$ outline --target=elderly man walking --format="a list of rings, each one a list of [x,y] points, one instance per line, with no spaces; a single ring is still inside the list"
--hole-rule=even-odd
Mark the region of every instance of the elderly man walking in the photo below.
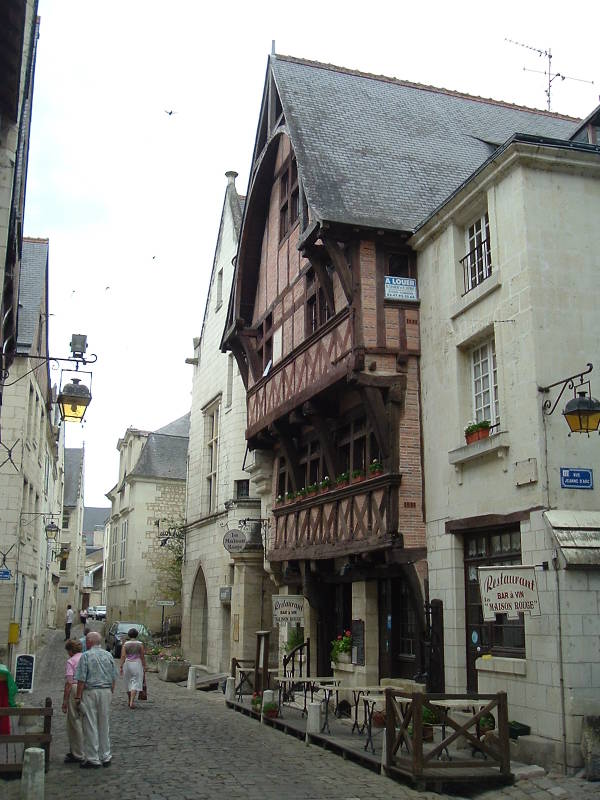
[[[86,638],[87,651],[82,654],[76,669],[77,690],[75,702],[79,706],[82,715],[84,760],[81,764],[81,768],[109,767],[111,763],[110,731],[109,727],[111,698],[114,691],[117,673],[112,655],[101,647],[101,638],[99,633],[91,631]]]

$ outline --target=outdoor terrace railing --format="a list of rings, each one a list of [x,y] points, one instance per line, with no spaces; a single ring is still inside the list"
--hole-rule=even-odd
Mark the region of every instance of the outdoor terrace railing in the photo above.
[[[469,695],[406,693],[390,687],[385,689],[386,701],[386,732],[384,764],[385,771],[400,773],[411,778],[417,783],[433,776],[440,779],[440,772],[451,770],[459,771],[464,779],[477,778],[477,771],[494,769],[503,777],[510,780],[510,757],[507,700],[507,693]],[[442,727],[442,737],[440,742],[425,750],[423,746],[423,708],[429,709]],[[481,739],[480,719],[495,709],[497,714],[497,723],[492,742]],[[450,758],[448,747],[460,737],[466,739],[471,749],[471,757]],[[454,720],[452,715],[459,709],[470,709],[471,716],[465,721]],[[475,758],[478,752],[484,758]]]
[[[361,550],[375,549],[391,538],[398,529],[398,487],[401,481],[401,474],[388,474],[372,478],[340,488],[331,489],[325,493],[306,497],[273,509],[275,522],[268,546],[269,558],[276,560],[298,557],[299,552],[306,558],[334,553],[338,555],[356,551],[359,544]]]
[[[28,747],[42,747],[45,752],[45,772],[49,770],[50,745],[52,740],[51,725],[53,711],[51,698],[46,698],[44,707],[8,707],[0,708],[0,717],[8,717],[21,720],[25,718],[39,717],[43,719],[42,732],[15,733],[0,735],[0,774],[7,773],[21,773],[23,766],[23,751]]]

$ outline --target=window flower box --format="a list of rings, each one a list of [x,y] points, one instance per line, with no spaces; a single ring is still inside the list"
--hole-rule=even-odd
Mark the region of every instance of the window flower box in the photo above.
[[[383,474],[383,469],[382,464],[378,460],[374,459],[369,466],[369,473],[370,477],[375,477]]]
[[[327,476],[325,476],[319,485],[320,485],[320,489],[322,493],[328,492],[330,490],[332,483],[331,479]]]
[[[490,420],[483,420],[478,422],[474,421],[468,422],[464,429],[466,443],[470,444],[481,439],[488,438],[490,430],[491,424]]]

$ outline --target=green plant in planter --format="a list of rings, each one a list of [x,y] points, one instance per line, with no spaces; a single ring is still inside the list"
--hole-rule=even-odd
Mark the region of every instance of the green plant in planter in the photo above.
[[[343,634],[339,634],[336,640],[331,641],[332,647],[330,657],[331,661],[337,664],[340,653],[351,653],[352,647],[352,635],[350,630],[346,630]]]
[[[307,492],[308,494],[312,494],[316,493],[318,489],[318,485],[316,483],[312,483],[307,486]]]
[[[320,486],[321,490],[328,490],[331,486],[332,480],[327,476],[326,475],[320,483]]]
[[[494,730],[496,726],[494,716],[488,712],[480,717],[479,722],[479,728],[481,732],[485,732]]]
[[[471,420],[465,426],[464,430],[465,436],[469,435],[479,430],[489,429],[491,427],[491,423],[489,420],[475,421]]]
[[[303,487],[296,492],[296,497],[297,499],[301,499],[305,498],[307,494],[307,490]]]
[[[277,716],[278,712],[278,707],[277,703],[273,702],[265,702],[262,707],[262,711],[264,715],[273,717]]]
[[[343,472],[337,476],[336,480],[336,484],[342,486],[348,483],[349,479],[349,471],[345,471]]]
[[[364,477],[364,470],[362,469],[356,469],[352,471],[352,478],[355,479],[359,478]]]
[[[378,459],[374,459],[369,466],[369,472],[372,476],[382,472],[383,468],[381,463]]]
[[[262,694],[259,692],[253,692],[251,699],[251,705],[254,710],[260,710],[262,703]]]
[[[288,491],[286,494],[286,500],[289,502],[293,501],[295,498],[295,492],[291,491]]]
[[[289,629],[288,634],[287,642],[284,646],[286,653],[290,652],[299,645],[303,644],[304,640],[304,636],[303,629],[300,627],[293,626],[295,627]]]

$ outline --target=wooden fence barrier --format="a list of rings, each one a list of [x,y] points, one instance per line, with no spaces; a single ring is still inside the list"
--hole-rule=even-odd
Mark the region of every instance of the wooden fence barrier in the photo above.
[[[12,733],[8,735],[0,735],[0,773],[21,773],[23,766],[23,752],[27,747],[36,746],[42,747],[45,752],[45,772],[49,770],[50,746],[52,740],[51,725],[53,711],[51,698],[46,698],[44,707],[16,707],[0,708],[0,717],[8,716],[14,719],[21,719],[27,717],[43,717],[43,731],[30,733]]]

